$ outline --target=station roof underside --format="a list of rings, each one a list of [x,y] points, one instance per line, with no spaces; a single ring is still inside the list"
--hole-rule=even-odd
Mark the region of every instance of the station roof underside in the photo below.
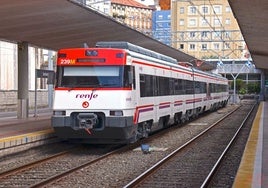
[[[168,46],[154,39],[123,24],[119,23],[110,17],[102,14],[96,11],[82,6],[72,0],[48,0],[44,1],[28,0],[13,0],[11,3],[10,0],[1,0],[0,13],[0,39],[18,42],[26,41],[31,45],[56,51],[61,48],[83,47],[84,42],[90,47],[94,47],[97,41],[126,41],[143,47],[172,57],[180,61],[185,61],[189,62],[195,59],[191,56]]]
[[[228,0],[233,12],[235,17],[237,20],[245,40],[248,48],[251,54],[253,60],[257,68],[264,69],[268,69],[268,22],[267,18],[268,14],[268,0]]]
[[[28,0],[20,1],[22,0],[1,0],[0,13],[0,39],[16,42],[20,42],[25,41],[32,45],[56,51],[61,48],[82,47],[85,42],[90,46],[95,46],[96,42],[101,41],[126,41],[172,57],[180,61],[184,61],[191,62],[196,58],[168,46],[150,37],[113,20],[111,17],[103,15],[94,10],[82,6],[78,4],[73,0],[48,0],[44,1]],[[268,42],[268,24],[267,20],[268,10],[268,0],[228,0],[237,19],[241,30],[256,67],[262,69],[268,69],[267,56],[268,58],[268,50],[267,46]]]

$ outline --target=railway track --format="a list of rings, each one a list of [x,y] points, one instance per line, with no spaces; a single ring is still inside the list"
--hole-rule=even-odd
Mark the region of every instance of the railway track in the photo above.
[[[228,114],[218,121],[177,149],[168,155],[143,173],[123,187],[157,187],[161,186],[168,187],[207,187],[214,177],[216,171],[225,157],[228,151],[232,146],[248,118],[253,110],[255,105],[248,104],[241,106],[239,110],[238,109]]]
[[[7,170],[0,173],[0,187],[38,187],[49,183],[67,174],[91,164],[108,156],[112,154],[118,150],[116,150],[109,152],[112,149],[108,146],[103,148],[97,148],[95,147],[91,148],[85,147],[79,146],[81,147],[74,147],[58,153],[36,160]],[[77,158],[74,157],[77,156]]]
[[[158,134],[151,136],[147,139],[142,140],[132,145],[120,148],[116,150],[109,148],[109,151],[104,149],[94,147],[94,149],[86,148],[86,151],[80,150],[72,151],[58,157],[49,159],[47,161],[29,166],[24,169],[21,169],[2,176],[0,174],[0,187],[49,187],[53,186],[68,187],[72,186],[77,187],[123,187],[140,174],[146,169],[148,169],[160,159],[167,155],[167,152],[174,149],[172,145],[168,142],[174,143],[174,141],[168,141],[168,135],[171,134],[171,137],[177,137],[183,140],[179,141],[176,141],[176,144],[185,143],[185,139],[192,138],[191,134],[195,134],[199,130],[204,129],[208,125],[203,126],[204,123],[197,123],[201,126],[187,125],[180,127],[173,127],[169,130],[162,131]],[[139,147],[141,143],[151,143],[157,144],[156,142],[170,146],[166,151],[154,152],[148,155],[145,155],[133,149]],[[203,121],[208,122],[215,122],[214,118],[222,117],[224,113],[219,113],[215,112],[214,114],[208,114],[208,117],[200,118],[196,121],[201,122]],[[195,131],[191,130],[194,127],[198,129]],[[212,116],[211,120],[206,119],[211,116]],[[130,187],[133,185],[129,185],[126,187]]]

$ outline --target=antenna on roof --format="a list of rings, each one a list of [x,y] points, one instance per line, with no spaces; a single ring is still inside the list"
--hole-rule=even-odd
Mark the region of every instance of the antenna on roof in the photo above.
[[[83,43],[83,47],[85,48],[89,48],[90,47],[86,44],[88,43]]]

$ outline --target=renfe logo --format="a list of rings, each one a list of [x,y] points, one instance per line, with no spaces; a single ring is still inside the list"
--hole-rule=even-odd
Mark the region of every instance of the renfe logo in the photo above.
[[[76,97],[74,98],[88,99],[89,99],[89,101],[94,98],[97,98],[98,96],[98,94],[94,94],[92,91],[90,94],[76,94]]]

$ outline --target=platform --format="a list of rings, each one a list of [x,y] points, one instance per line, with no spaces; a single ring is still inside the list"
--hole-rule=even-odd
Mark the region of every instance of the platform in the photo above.
[[[254,120],[250,134],[247,142],[241,162],[232,188],[267,188],[268,186],[268,102],[265,101],[260,103],[257,114]]]
[[[1,113],[0,122],[0,150],[3,149],[9,148],[13,146],[16,146],[34,142],[44,140],[48,138],[55,137],[54,132],[52,128],[50,122],[51,114],[50,112],[46,112],[41,114],[34,118],[32,114],[29,118],[23,119],[18,119],[11,113],[6,113],[7,116],[5,117],[5,113]]]

